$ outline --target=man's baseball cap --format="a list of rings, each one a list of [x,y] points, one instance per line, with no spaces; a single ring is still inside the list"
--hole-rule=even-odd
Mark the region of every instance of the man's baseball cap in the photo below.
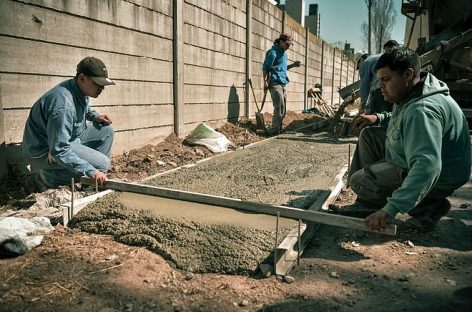
[[[359,50],[361,51],[357,51],[355,54],[355,59],[356,63],[358,63],[362,56],[366,55],[368,53],[364,50]]]
[[[285,41],[291,41],[292,39],[291,35],[287,33],[282,33],[281,35],[280,33],[279,39]]]
[[[77,74],[81,73],[88,77],[97,84],[101,86],[114,85],[116,84],[112,80],[108,78],[108,72],[106,67],[104,63],[100,59],[92,57],[86,57],[80,61],[80,62],[77,66]]]

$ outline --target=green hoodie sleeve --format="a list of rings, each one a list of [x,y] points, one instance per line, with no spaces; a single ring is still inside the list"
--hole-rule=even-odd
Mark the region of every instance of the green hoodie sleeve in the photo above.
[[[409,211],[415,207],[428,193],[433,188],[439,177],[442,167],[441,158],[443,122],[439,114],[428,109],[421,105],[420,106],[406,113],[402,130],[399,140],[403,139],[405,159],[409,170],[408,174],[400,188],[394,191],[386,206],[382,209],[392,217],[399,213],[404,213]]]

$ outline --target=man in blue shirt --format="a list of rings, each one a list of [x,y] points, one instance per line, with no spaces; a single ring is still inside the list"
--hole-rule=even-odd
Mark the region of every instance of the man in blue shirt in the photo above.
[[[370,114],[377,113],[381,113],[385,111],[389,112],[392,110],[393,104],[385,101],[380,91],[380,87],[377,77],[376,79],[375,67],[382,53],[365,58],[364,60],[358,62],[358,65],[360,80],[361,113],[365,112]],[[384,52],[388,52],[400,45],[394,40],[389,40],[384,44],[383,49]]]
[[[286,85],[290,82],[286,71],[293,67],[300,67],[300,62],[296,61],[289,65],[288,64],[288,57],[286,52],[292,44],[291,36],[283,32],[274,42],[272,48],[267,51],[263,65],[264,89],[265,91],[269,90],[270,91],[274,109],[272,123],[271,133],[280,133],[282,129],[282,122],[286,112]]]
[[[107,68],[102,61],[93,57],[86,57],[77,66],[77,72],[75,78],[67,80],[57,85],[47,92],[33,105],[26,123],[23,138],[23,153],[30,160],[34,183],[38,191],[44,191],[46,188],[69,184],[73,177],[77,182],[82,175],[94,178],[100,185],[107,180],[106,173],[109,167],[111,150],[114,134],[111,124],[111,118],[105,114],[99,114],[89,106],[89,97],[97,98],[102,92],[105,86],[115,84],[108,76]]]

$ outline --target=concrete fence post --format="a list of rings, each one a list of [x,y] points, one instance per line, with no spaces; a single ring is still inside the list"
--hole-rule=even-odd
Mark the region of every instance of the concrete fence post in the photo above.
[[[285,31],[286,16],[286,12],[284,9],[282,12],[282,29],[281,33],[284,33]]]
[[[174,132],[179,137],[183,134],[184,118],[183,114],[184,108],[184,96],[183,98],[184,84],[183,39],[183,29],[184,25],[183,18],[183,0],[173,0],[173,90],[174,112]]]
[[[323,86],[324,70],[324,41],[321,41],[321,64],[320,81],[320,85]]]
[[[246,79],[245,92],[245,117],[249,119],[250,111],[250,107],[251,101],[250,92],[251,92],[249,83],[248,82],[252,75],[252,37],[253,39],[252,32],[252,0],[246,0],[246,52],[245,50],[246,58],[246,71],[245,75]]]
[[[339,88],[342,88],[343,69],[343,54],[341,50],[341,56],[340,54],[341,62],[340,72],[339,83]],[[341,104],[341,99],[339,96],[338,104]]]
[[[304,72],[304,110],[307,110],[308,104],[307,91],[308,93],[308,65],[309,39],[309,29],[305,27],[305,39],[306,37],[305,44],[305,50],[304,67],[305,65]]]
[[[350,65],[349,67],[350,62],[348,58],[346,58],[347,67],[346,70],[346,86],[348,85],[349,81],[349,73],[350,67],[349,69]]]
[[[334,98],[334,87],[335,69],[336,51],[335,47],[334,49],[333,47],[333,54],[332,71],[332,75],[331,80],[332,84],[331,89],[331,106],[333,106]]]

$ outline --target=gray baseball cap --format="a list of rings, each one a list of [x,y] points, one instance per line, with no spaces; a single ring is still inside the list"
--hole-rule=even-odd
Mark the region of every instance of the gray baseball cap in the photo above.
[[[100,59],[92,57],[86,57],[80,61],[80,62],[77,66],[77,74],[81,73],[89,77],[93,81],[100,86],[115,85],[115,84],[112,80],[108,78],[108,72],[106,67],[104,63]]]

